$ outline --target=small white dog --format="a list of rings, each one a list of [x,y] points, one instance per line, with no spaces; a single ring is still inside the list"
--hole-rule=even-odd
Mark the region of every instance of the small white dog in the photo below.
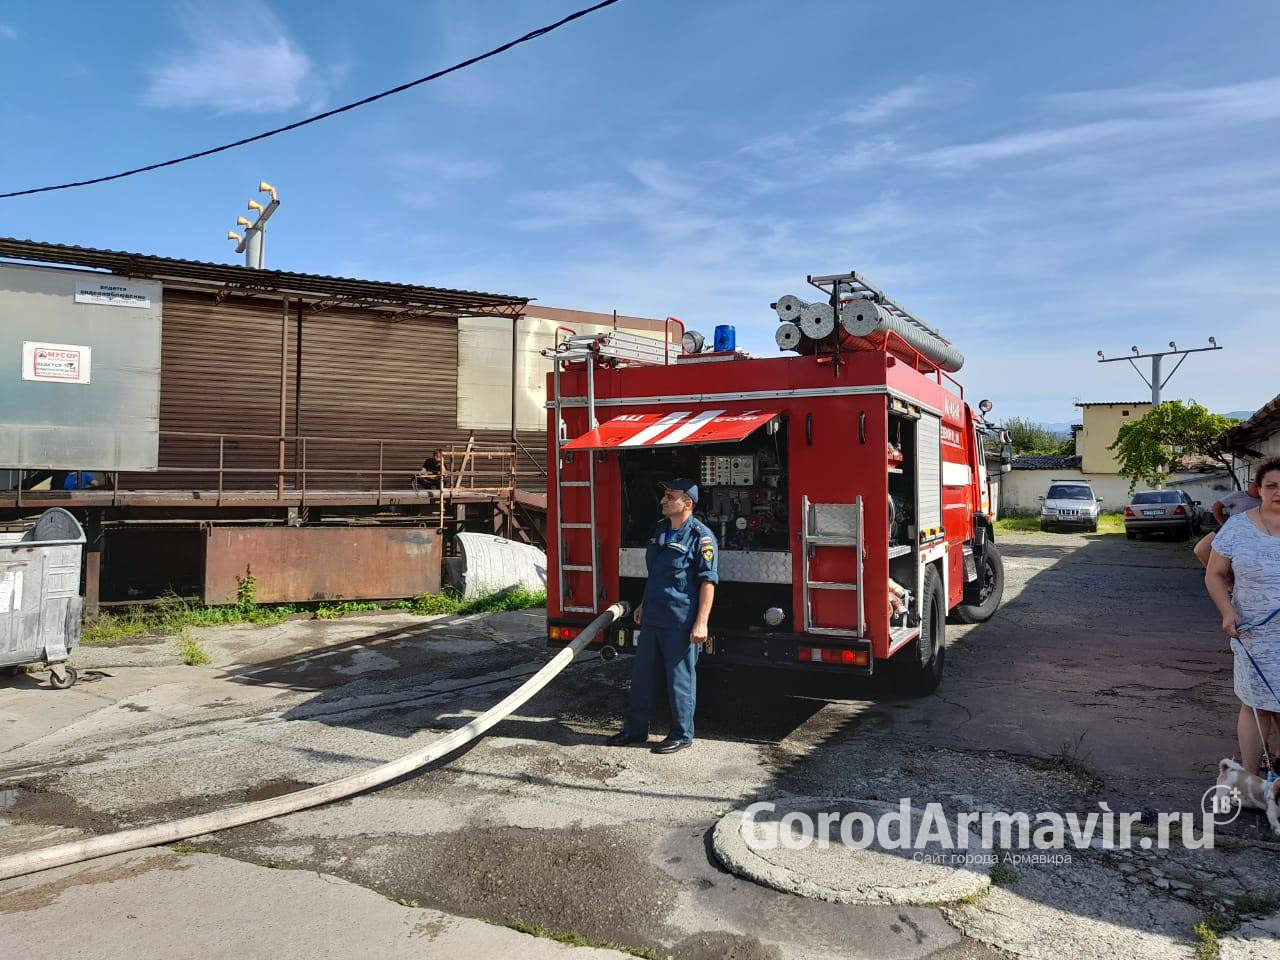
[[[1245,770],[1242,765],[1232,759],[1223,759],[1220,763],[1217,784],[1238,792],[1239,801],[1241,805],[1265,811],[1268,820],[1275,834],[1280,835],[1280,780],[1267,781]]]

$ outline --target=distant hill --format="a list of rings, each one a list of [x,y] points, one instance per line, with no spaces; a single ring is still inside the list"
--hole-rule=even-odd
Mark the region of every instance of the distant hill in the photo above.
[[[1229,418],[1243,421],[1250,419],[1255,411],[1233,411],[1223,415]]]
[[[1045,429],[1064,438],[1071,435],[1071,423],[1059,423],[1049,423],[1039,424]]]

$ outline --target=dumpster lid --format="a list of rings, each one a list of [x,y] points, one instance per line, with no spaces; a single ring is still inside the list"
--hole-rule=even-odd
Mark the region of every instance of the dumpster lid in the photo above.
[[[84,532],[77,520],[70,512],[60,507],[55,507],[46,510],[32,527],[22,536],[22,542],[51,542],[84,540]]]
[[[733,442],[742,440],[780,415],[778,410],[752,410],[730,413],[723,409],[707,409],[698,411],[638,412],[619,415],[587,433],[564,444],[563,449],[574,450],[675,446]]]

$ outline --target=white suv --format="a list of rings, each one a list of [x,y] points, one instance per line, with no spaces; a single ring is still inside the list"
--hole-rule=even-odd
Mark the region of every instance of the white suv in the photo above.
[[[1041,510],[1040,525],[1042,532],[1057,527],[1075,527],[1096,533],[1098,526],[1098,516],[1103,498],[1096,497],[1088,481],[1062,481],[1054,480],[1046,495],[1039,498],[1043,503]]]

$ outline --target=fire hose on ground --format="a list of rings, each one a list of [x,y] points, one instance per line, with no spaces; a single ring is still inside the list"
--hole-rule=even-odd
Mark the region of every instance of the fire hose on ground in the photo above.
[[[607,627],[628,614],[630,608],[626,602],[615,603],[583,629],[575,639],[512,693],[464,726],[407,755],[364,772],[288,794],[177,820],[74,841],[0,858],[0,881],[132,850],[161,845],[269,819],[347,798],[396,780],[456,750],[482,735],[536,695],[573,661],[579,652]]]

